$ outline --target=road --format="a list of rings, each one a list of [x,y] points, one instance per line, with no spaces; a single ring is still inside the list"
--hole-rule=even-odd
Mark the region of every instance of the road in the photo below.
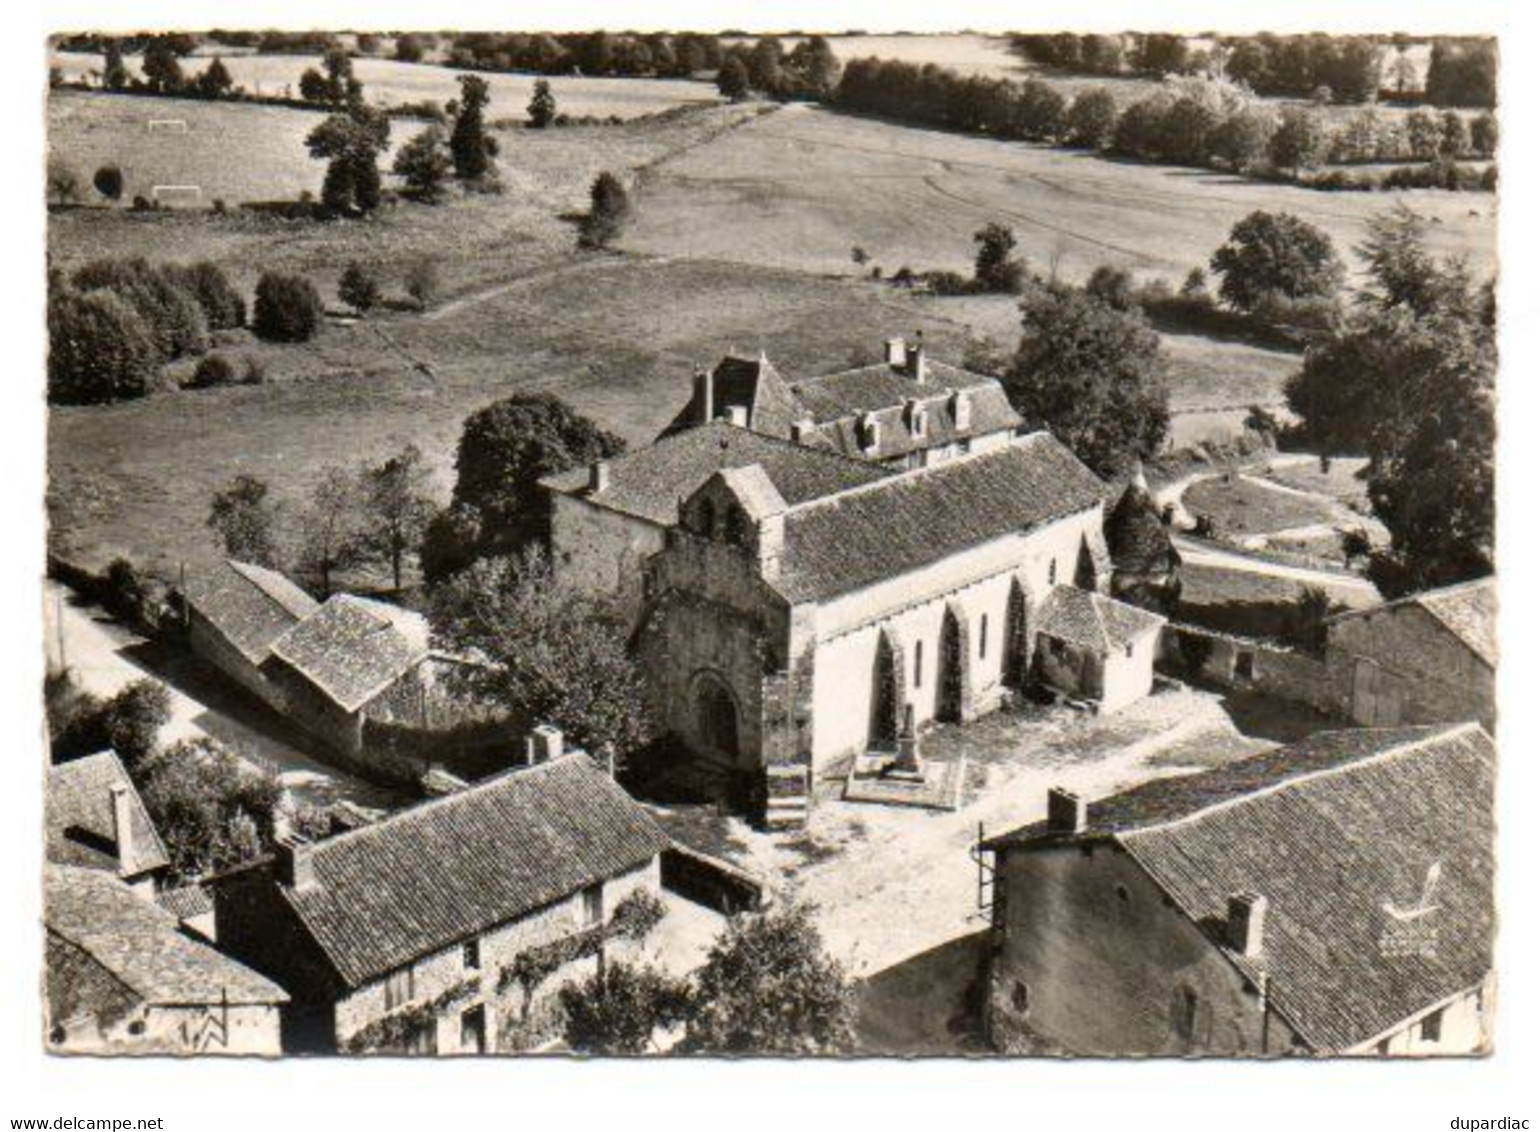
[[[1361,576],[1261,559],[1243,553],[1228,551],[1213,543],[1173,534],[1172,543],[1179,552],[1185,564],[1268,576],[1318,587],[1354,608],[1363,608],[1380,603],[1382,598],[1374,584]]]
[[[51,668],[63,660],[83,690],[102,697],[110,696],[135,680],[150,677],[165,683],[171,698],[171,716],[161,733],[163,743],[192,738],[213,738],[248,764],[275,770],[291,802],[325,803],[344,799],[370,809],[390,808],[399,801],[391,791],[334,768],[260,727],[260,709],[245,710],[239,692],[221,693],[219,706],[213,706],[214,695],[197,699],[182,687],[169,683],[140,659],[146,652],[146,641],[96,609],[79,605],[70,590],[49,580],[44,587],[45,644]]]

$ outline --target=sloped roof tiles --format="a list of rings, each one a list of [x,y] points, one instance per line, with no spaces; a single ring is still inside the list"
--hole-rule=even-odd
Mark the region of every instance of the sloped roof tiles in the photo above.
[[[338,594],[329,599],[318,611],[272,642],[271,654],[291,666],[343,709],[354,712],[428,656],[427,631],[419,615],[346,594]]]
[[[168,865],[168,858],[163,843],[124,767],[114,752],[106,751],[50,767],[45,805],[46,849],[48,860],[60,864],[103,870],[124,877],[133,877]],[[125,787],[132,835],[127,861],[120,860],[112,788]]]
[[[184,587],[187,602],[204,617],[254,666],[267,659],[272,644],[297,623],[313,614],[320,607],[317,602],[282,574],[253,564],[227,560],[215,568],[189,576]]]

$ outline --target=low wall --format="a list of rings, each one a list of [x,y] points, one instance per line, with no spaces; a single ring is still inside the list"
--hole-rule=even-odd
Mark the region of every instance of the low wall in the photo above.
[[[664,888],[698,904],[726,915],[755,910],[763,906],[765,899],[764,884],[751,874],[724,861],[681,845],[675,842],[662,852],[661,859],[661,880]]]
[[[1331,673],[1323,659],[1268,644],[1179,623],[1168,623],[1161,631],[1156,666],[1165,673],[1185,679],[1199,679],[1225,687],[1260,692],[1309,706],[1328,715],[1338,714],[1340,698],[1334,693]]]

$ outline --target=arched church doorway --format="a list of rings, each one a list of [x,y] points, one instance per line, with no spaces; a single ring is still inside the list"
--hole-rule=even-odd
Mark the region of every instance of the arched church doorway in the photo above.
[[[710,750],[736,760],[739,753],[739,722],[737,705],[731,693],[719,678],[709,673],[699,677],[696,692],[697,734],[700,741]]]

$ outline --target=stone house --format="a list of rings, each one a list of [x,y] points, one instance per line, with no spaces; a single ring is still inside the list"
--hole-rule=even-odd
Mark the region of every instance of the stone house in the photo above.
[[[1047,818],[982,843],[993,855],[993,921],[988,984],[988,1026],[995,1045],[1012,1050],[1107,1056],[1432,1055],[1478,1053],[1488,1046],[1492,997],[1494,747],[1489,736],[1474,723],[1451,726],[1322,732],[1301,743],[1194,774],[1157,780],[1088,805],[1070,792],[1049,791]]]
[[[274,858],[227,874],[211,883],[220,945],[284,986],[294,998],[284,1045],[292,1052],[490,1053],[540,1002],[523,998],[511,979],[522,955],[596,936],[632,893],[660,891],[660,854],[669,842],[652,817],[586,755],[569,753],[526,769],[511,771],[314,844],[284,844]],[[580,969],[581,957],[561,967],[543,982],[546,993]]]
[[[118,756],[110,750],[49,767],[44,808],[46,860],[55,864],[100,871],[112,876],[138,895],[152,901],[169,861],[163,842]]]
[[[45,961],[45,1020],[48,1048],[65,1053],[257,1055],[274,1056],[280,1053],[281,1013],[289,997],[276,984],[180,931],[177,919],[106,871],[72,865],[48,864],[44,879]]]
[[[261,673],[262,666],[270,657],[273,644],[293,627],[313,615],[321,606],[283,574],[252,564],[227,559],[214,569],[189,574],[182,588],[189,644],[194,653],[251,693],[281,712],[285,706],[278,691]]]
[[[1476,720],[1491,732],[1496,726],[1495,672],[1497,661],[1497,602],[1495,578],[1487,578],[1413,595],[1366,609],[1341,614],[1328,620],[1325,658],[1339,713],[1368,726]]]
[[[752,792],[768,771],[791,766],[815,772],[839,757],[891,745],[908,716],[917,729],[936,721],[967,721],[998,706],[1011,688],[1030,683],[1042,608],[1059,586],[1104,591],[1109,570],[1102,538],[1103,483],[1049,434],[1037,433],[988,451],[893,475],[800,503],[787,501],[766,469],[756,464],[719,470],[685,500],[664,549],[648,560],[647,611],[637,644],[668,729],[703,774]],[[1136,659],[1148,668],[1154,651],[1140,613]],[[1117,673],[1117,692],[1142,683],[1137,673]],[[1106,597],[1094,606],[1100,618],[1121,606]]]
[[[724,418],[753,432],[901,469],[920,467],[1007,444],[1023,424],[996,379],[928,359],[921,334],[909,341],[896,337],[885,342],[883,363],[792,381],[783,378],[762,353],[756,358],[727,356],[711,371],[697,374],[690,400],[662,433],[665,437]]]
[[[1153,687],[1154,665],[1164,618],[1096,592],[1063,585],[1054,587],[1038,609],[1035,624],[1035,676],[1040,683],[1074,699],[1089,701],[1109,713],[1148,695]]]

